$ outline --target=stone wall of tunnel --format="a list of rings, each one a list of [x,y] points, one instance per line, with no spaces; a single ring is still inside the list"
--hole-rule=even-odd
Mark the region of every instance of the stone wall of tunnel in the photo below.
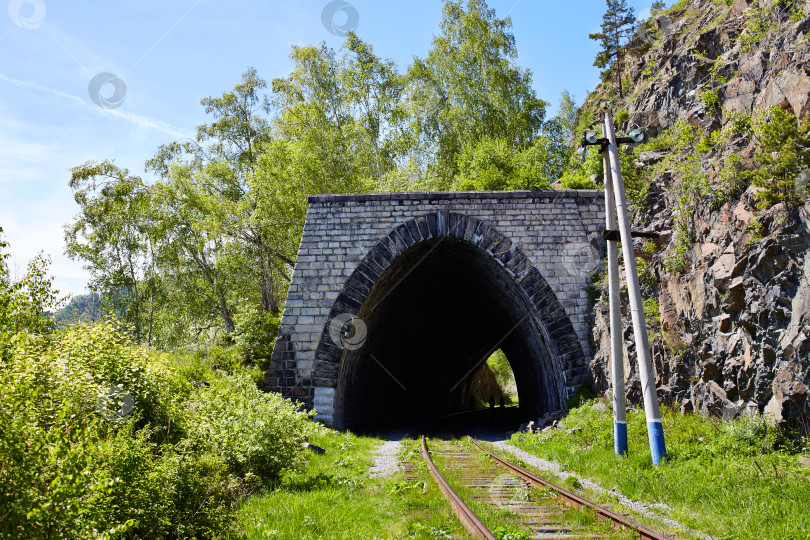
[[[584,287],[600,251],[605,206],[600,191],[549,191],[338,195],[311,197],[305,228],[267,379],[267,388],[317,409],[320,420],[343,426],[385,422],[393,418],[452,412],[463,406],[470,386],[463,375],[500,340],[518,380],[521,406],[533,413],[552,408],[588,376],[586,367],[592,353],[587,320],[588,300]],[[361,347],[345,346],[336,330],[336,316],[342,331],[352,327],[352,317],[364,324],[366,335]]]

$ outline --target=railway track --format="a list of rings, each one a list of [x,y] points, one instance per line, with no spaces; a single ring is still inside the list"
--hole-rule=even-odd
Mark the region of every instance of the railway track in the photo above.
[[[434,448],[428,449],[426,437],[421,437],[421,450],[429,471],[450,503],[454,512],[471,535],[477,538],[493,540],[510,533],[514,537],[522,531],[528,538],[545,539],[628,538],[628,534],[643,540],[666,540],[665,536],[633,522],[625,517],[544,480],[506,460],[473,441],[474,448],[456,441],[437,441]],[[482,515],[495,530],[491,530],[478,514]],[[598,519],[589,521],[588,516]]]

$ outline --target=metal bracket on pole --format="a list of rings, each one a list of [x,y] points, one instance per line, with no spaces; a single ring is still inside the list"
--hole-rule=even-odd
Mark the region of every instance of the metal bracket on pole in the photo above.
[[[666,454],[664,437],[652,366],[651,356],[633,246],[629,215],[617,147],[617,143],[610,112],[603,114],[603,131],[609,142],[607,154],[616,207],[626,274],[628,294],[635,341],[640,381],[642,386],[649,441],[653,463],[658,466]],[[607,216],[612,216],[612,208],[608,206]],[[616,229],[608,224],[608,230]],[[610,333],[614,334],[613,325]],[[611,339],[613,345],[614,338],[612,334]]]
[[[633,238],[640,237],[646,238],[657,239],[660,237],[660,233],[649,231],[631,231],[631,235]],[[608,240],[620,240],[620,231],[617,229],[607,229],[602,231],[603,239]]]

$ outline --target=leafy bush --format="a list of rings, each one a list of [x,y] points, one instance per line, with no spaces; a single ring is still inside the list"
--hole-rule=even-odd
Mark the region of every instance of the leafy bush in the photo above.
[[[565,189],[595,189],[599,186],[590,178],[595,174],[598,178],[602,178],[604,174],[604,167],[602,155],[596,151],[594,147],[589,147],[584,163],[577,163],[561,177],[561,186]]]
[[[240,314],[236,322],[236,342],[243,350],[246,360],[256,363],[264,372],[269,366],[269,362],[278,332],[280,323],[280,315],[270,312],[264,312],[256,306],[246,308],[244,313]]]
[[[653,297],[645,300],[643,306],[643,310],[648,323],[655,326],[660,323],[660,311],[659,302],[657,297]]]
[[[720,107],[720,99],[719,95],[716,91],[712,90],[705,90],[700,94],[700,98],[705,108],[708,112],[713,114],[719,111]]]
[[[228,529],[238,502],[255,487],[277,483],[283,473],[301,464],[303,439],[308,429],[306,415],[278,396],[260,392],[247,374],[223,375],[191,357],[161,355],[133,346],[113,323],[75,327],[51,334],[7,333],[0,340],[0,490],[0,536],[52,537],[211,537]],[[110,389],[117,388],[119,397],[108,404]]]
[[[463,146],[459,156],[459,174],[455,180],[454,188],[460,190],[536,190],[548,188],[550,176],[554,176],[561,165],[563,158],[557,142],[546,136],[539,136],[531,146],[518,152],[507,141],[501,138],[485,138],[473,144]]]
[[[588,401],[597,397],[590,385],[582,384],[576,388],[574,392],[567,400],[565,404],[566,409],[574,409],[581,406]]]
[[[246,374],[237,374],[214,379],[209,387],[197,386],[187,402],[188,413],[183,421],[189,438],[205,446],[225,460],[229,473],[245,479],[256,479],[271,484],[277,482],[286,470],[293,469],[302,464],[301,448],[305,433],[301,423],[307,416],[291,405],[278,394],[265,393],[258,390],[251,377]]]
[[[672,251],[664,260],[664,266],[668,272],[678,274],[682,273],[687,267],[686,255],[691,249],[691,241],[683,238],[679,238],[676,243]]]
[[[663,133],[642,147],[645,150],[670,150],[653,168],[652,174],[672,173],[675,181],[672,186],[673,203],[674,248],[664,262],[668,272],[681,273],[686,267],[686,254],[690,251],[694,238],[694,209],[703,194],[709,192],[708,176],[702,167],[700,157],[695,151],[695,146],[698,141],[698,135],[695,129],[684,120],[680,119]]]
[[[513,177],[514,169],[512,162],[513,158],[513,150],[504,139],[490,138],[485,138],[473,145],[465,145],[460,152],[459,161],[460,174],[456,181],[457,189],[464,190],[504,190],[508,188],[509,179]]]

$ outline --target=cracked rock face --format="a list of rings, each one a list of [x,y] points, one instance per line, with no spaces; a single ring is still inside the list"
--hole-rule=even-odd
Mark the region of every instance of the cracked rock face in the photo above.
[[[658,298],[659,321],[649,328],[659,400],[668,406],[728,419],[753,411],[766,413],[778,421],[795,425],[810,420],[810,205],[792,211],[780,205],[761,211],[755,205],[757,188],[752,187],[717,210],[702,201],[694,209],[694,242],[686,255],[687,269],[678,275],[665,270],[664,255],[672,250],[674,196],[668,191],[673,181],[668,173],[653,180],[646,212],[637,216],[634,228],[659,232],[656,254],[644,253],[642,239],[635,239],[636,254],[646,260],[656,284],[642,291],[645,298]],[[645,127],[652,138],[681,118],[706,132],[727,124],[729,113],[707,111],[698,97],[707,87],[708,68],[717,64],[720,77],[711,88],[718,93],[723,111],[749,112],[776,104],[803,118],[810,114],[810,3],[798,21],[776,11],[777,29],[747,48],[743,47],[747,16],[758,7],[757,1],[737,0],[730,6],[705,0],[692,0],[685,8],[693,15],[656,20],[656,43],[626,69],[634,82],[623,105],[629,112],[630,123]],[[610,394],[608,308],[606,286],[594,309],[594,345],[596,353],[589,369],[597,391]],[[630,403],[642,403],[629,310],[623,297],[625,388]],[[741,139],[730,143],[734,151],[749,160],[756,149],[755,141]],[[661,150],[637,154],[637,167],[650,167],[666,155]],[[705,171],[718,171],[723,165],[712,152],[701,162]]]
[[[658,292],[660,324],[651,328],[654,368],[660,401],[668,405],[727,419],[733,418],[747,411],[765,412],[780,422],[795,423],[806,416],[810,407],[810,248],[810,204],[798,211],[788,212],[778,206],[759,215],[760,222],[770,228],[770,234],[760,241],[752,241],[746,228],[726,226],[734,214],[728,204],[711,220],[710,231],[717,227],[723,230],[725,239],[720,249],[712,242],[695,244],[691,267],[681,275],[668,275],[654,256],[651,264],[659,278]],[[590,371],[599,392],[609,392],[609,324],[606,290],[595,309],[594,339],[598,347]],[[641,398],[629,312],[625,303],[623,310],[626,386],[628,400],[640,404]]]

